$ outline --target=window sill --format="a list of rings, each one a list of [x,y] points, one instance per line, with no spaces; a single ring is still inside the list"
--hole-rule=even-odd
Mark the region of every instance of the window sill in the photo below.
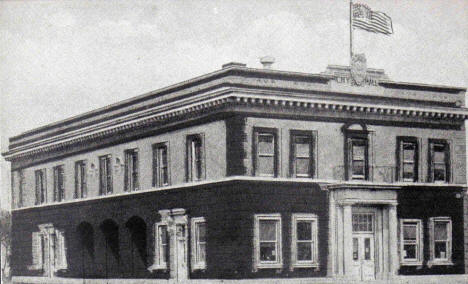
[[[279,269],[283,268],[283,264],[281,263],[260,263],[256,265],[257,270],[258,269]]]
[[[400,265],[403,266],[421,266],[423,265],[422,261],[420,262],[401,262]]]
[[[450,260],[430,260],[432,261],[428,261],[427,265],[428,267],[437,266],[452,266],[455,264]]]
[[[165,271],[168,270],[168,266],[166,265],[160,265],[154,264],[156,265],[153,265],[147,268],[147,270],[151,272],[161,270]]]
[[[195,271],[206,270],[206,264],[204,263],[202,264],[196,264],[192,267],[192,271]]]
[[[41,267],[39,267],[35,265],[30,265],[26,268],[28,268],[28,270],[33,271],[43,271],[43,268]]]
[[[313,268],[317,270],[319,270],[320,266],[319,263],[313,262],[309,262],[311,263],[296,263],[292,264],[290,270],[292,271],[297,268]]]

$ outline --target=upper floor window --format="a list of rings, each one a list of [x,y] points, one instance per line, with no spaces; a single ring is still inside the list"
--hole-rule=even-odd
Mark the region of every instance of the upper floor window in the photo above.
[[[292,246],[291,250],[292,254],[292,267],[317,267],[318,265],[318,226],[317,224],[318,220],[317,216],[313,214],[292,214]]]
[[[429,265],[443,265],[452,264],[452,220],[448,217],[433,217],[429,219],[429,227],[430,249],[430,260]]]
[[[423,259],[423,232],[422,221],[419,219],[400,219],[400,251],[401,261],[402,265],[422,265]]]
[[[64,184],[64,169],[63,165],[60,165],[53,168],[54,178],[54,201],[59,202],[63,201],[65,199]]]
[[[201,269],[206,269],[206,223],[205,218],[201,217],[191,218],[192,242],[192,270]]]
[[[203,137],[199,133],[195,135],[191,135],[187,136],[187,181],[197,181],[203,179],[204,171],[203,166],[204,168],[203,153]]]
[[[21,170],[16,170],[12,172],[12,191],[13,203],[15,208],[21,208],[23,205],[23,193],[25,184],[24,171],[20,169]]]
[[[275,129],[269,129],[259,128],[254,130],[254,176],[264,176],[275,177],[278,175],[277,170],[278,170],[277,161],[277,134]]]
[[[124,190],[127,191],[133,191],[138,190],[139,185],[138,160],[138,150],[136,149],[125,150],[125,171]]]
[[[254,250],[255,268],[282,268],[282,254],[281,218],[280,214],[257,214],[254,219]]]
[[[400,181],[414,182],[418,181],[419,155],[418,140],[414,137],[397,137],[398,151],[398,157],[397,155],[398,163],[398,176]]]
[[[153,186],[164,186],[169,185],[169,178],[168,147],[168,143],[158,143],[153,146]]]
[[[111,155],[107,155],[103,156],[99,156],[99,176],[100,177],[99,184],[99,194],[101,195],[105,195],[109,193],[112,193],[113,189],[112,184],[112,174],[111,159]]]
[[[36,205],[45,203],[47,200],[47,196],[46,187],[47,183],[46,174],[46,169],[42,169],[40,170],[36,170],[35,173],[35,191],[36,201],[35,203]]]
[[[434,140],[430,139],[429,142],[429,177],[431,182],[450,182],[450,156],[449,145],[446,140]]]
[[[290,142],[290,171],[292,177],[314,177],[314,138],[312,132],[308,131],[295,131],[291,131]]]
[[[348,179],[357,180],[369,180],[369,166],[368,141],[367,134],[358,133],[347,133],[347,141],[346,145],[347,155],[347,159],[346,170]]]
[[[86,170],[86,165],[85,161],[78,161],[76,162],[75,163],[75,193],[74,197],[77,198],[85,198],[87,195],[87,191]]]

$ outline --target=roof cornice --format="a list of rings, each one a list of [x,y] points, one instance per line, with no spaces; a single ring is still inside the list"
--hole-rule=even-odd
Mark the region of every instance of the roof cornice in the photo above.
[[[127,116],[104,122],[74,131],[56,135],[14,148],[2,154],[6,160],[11,160],[41,153],[48,152],[78,143],[82,143],[112,134],[152,125],[156,123],[163,123],[170,119],[201,111],[205,112],[214,108],[218,109],[223,106],[232,104],[288,107],[323,110],[338,112],[366,113],[390,116],[418,117],[430,120],[443,120],[462,121],[468,118],[468,109],[462,108],[455,109],[451,108],[411,107],[384,105],[359,103],[355,102],[292,97],[285,95],[272,95],[268,96],[245,92],[241,93],[232,93],[236,89],[226,88],[205,95],[194,100],[194,97],[183,102],[174,103],[173,108],[166,106],[161,106],[135,113]]]
[[[467,90],[466,88],[453,86],[440,85],[432,84],[414,83],[406,82],[402,82],[387,80],[379,80],[379,84],[383,86],[389,86],[402,87],[414,89],[425,90],[439,90],[446,91],[459,92],[463,92]]]

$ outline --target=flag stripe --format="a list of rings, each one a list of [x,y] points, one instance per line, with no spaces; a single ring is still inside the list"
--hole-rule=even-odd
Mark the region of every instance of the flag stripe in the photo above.
[[[353,26],[356,27],[361,28],[372,29],[378,30],[378,32],[386,33],[390,34],[393,33],[392,27],[389,25],[384,25],[386,26],[376,23],[369,23],[365,21],[359,20],[354,20],[353,22]]]
[[[365,23],[364,23],[360,21],[357,21],[353,22],[353,27],[355,27],[363,29],[370,32],[381,33],[387,34],[391,34],[392,32],[386,29],[384,29],[380,27]]]
[[[384,20],[374,17],[372,17],[371,20],[372,21],[380,24],[384,26],[388,25],[388,22]]]

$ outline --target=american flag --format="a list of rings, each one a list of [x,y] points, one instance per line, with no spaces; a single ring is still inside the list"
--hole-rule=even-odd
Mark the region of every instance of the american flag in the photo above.
[[[371,32],[378,33],[382,33],[388,35],[393,33],[392,21],[391,18],[382,12],[372,11],[367,5],[361,4],[353,4],[352,15],[352,26]]]

